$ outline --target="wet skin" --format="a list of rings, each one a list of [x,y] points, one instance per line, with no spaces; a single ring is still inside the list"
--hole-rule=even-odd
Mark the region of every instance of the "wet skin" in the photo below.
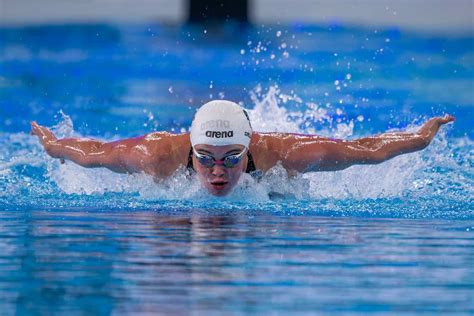
[[[430,144],[441,126],[454,121],[454,117],[447,115],[443,117],[433,117],[415,132],[404,132],[388,133],[351,140],[332,139],[315,135],[306,135],[287,133],[265,133],[253,132],[249,147],[256,168],[265,173],[279,163],[286,169],[289,175],[306,172],[342,170],[356,164],[377,164],[399,155],[421,150]],[[32,121],[32,134],[36,135],[46,151],[51,157],[71,161],[84,167],[92,168],[103,167],[119,173],[132,173],[143,172],[152,176],[158,180],[172,176],[175,171],[187,165],[191,146],[189,133],[175,134],[164,132],[156,132],[137,137],[110,142],[104,142],[92,139],[74,138],[59,139],[47,128]],[[236,184],[248,163],[246,155],[234,168],[226,168],[220,164],[209,168],[202,166],[193,155],[193,165],[203,186],[213,195],[220,196],[228,194]],[[244,147],[240,145],[216,146],[198,145],[194,147],[203,154],[212,155],[215,159],[220,160],[229,154],[241,152]]]
[[[212,167],[209,168],[200,164],[193,154],[193,165],[196,172],[201,183],[212,195],[219,196],[224,196],[228,194],[237,183],[241,175],[245,170],[247,166],[247,162],[248,158],[245,154],[244,157],[237,165],[232,168],[228,168],[220,164],[216,164]],[[241,145],[214,146],[210,145],[196,145],[195,150],[200,154],[208,155],[213,157],[217,160],[221,160],[228,155],[241,153],[245,147]]]

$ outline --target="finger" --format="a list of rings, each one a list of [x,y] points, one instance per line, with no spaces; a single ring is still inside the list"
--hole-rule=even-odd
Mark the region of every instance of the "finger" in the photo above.
[[[36,126],[32,126],[30,133],[32,135],[40,136],[39,133],[38,127]]]
[[[37,127],[35,129],[36,134],[41,137],[45,139],[54,140],[55,138],[54,134],[47,128],[39,125],[37,125]]]
[[[455,117],[448,114],[446,114],[445,117],[447,118],[448,122],[450,122],[455,121]]]
[[[50,130],[45,127],[39,125],[35,122],[31,122],[31,134],[36,135],[38,138],[41,144],[43,145],[55,139],[54,135]]]
[[[440,123],[444,124],[454,121],[455,119],[454,117],[448,114],[446,114],[442,119],[441,117]]]
[[[42,127],[35,122],[33,122],[35,121],[31,122],[31,133],[34,135],[40,136],[44,135],[44,133]]]

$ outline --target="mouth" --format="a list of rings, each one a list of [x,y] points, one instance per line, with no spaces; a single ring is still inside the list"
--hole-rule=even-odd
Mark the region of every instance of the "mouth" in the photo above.
[[[223,190],[227,184],[229,182],[225,181],[214,181],[212,182],[211,183],[212,187],[216,189],[217,190]]]

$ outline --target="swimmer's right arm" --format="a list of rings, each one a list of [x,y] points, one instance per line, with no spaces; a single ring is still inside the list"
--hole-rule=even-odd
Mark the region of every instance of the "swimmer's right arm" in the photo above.
[[[44,149],[51,157],[61,159],[61,163],[65,160],[69,160],[81,166],[89,168],[104,167],[119,173],[131,173],[144,171],[152,174],[151,170],[148,170],[150,157],[136,152],[131,153],[131,149],[141,145],[142,138],[134,138],[116,141],[108,143],[90,139],[72,138],[58,139],[48,128],[39,125],[35,122],[31,122],[31,133],[37,136]],[[145,152],[147,147],[144,147]]]

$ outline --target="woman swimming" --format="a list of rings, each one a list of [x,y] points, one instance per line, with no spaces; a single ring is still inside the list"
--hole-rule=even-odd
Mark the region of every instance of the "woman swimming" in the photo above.
[[[197,111],[192,124],[190,133],[174,134],[166,132],[155,132],[138,137],[110,142],[103,142],[91,139],[73,138],[59,139],[47,128],[31,122],[32,134],[36,135],[46,151],[51,157],[72,161],[87,168],[104,167],[116,172],[125,173],[145,172],[158,179],[169,177],[182,165],[195,170],[202,185],[213,195],[220,196],[228,194],[237,183],[242,173],[259,171],[264,173],[279,163],[292,175],[301,172],[342,170],[356,164],[377,164],[399,155],[420,150],[428,146],[442,125],[454,121],[454,117],[449,115],[431,118],[415,133],[401,132],[384,134],[352,140],[344,140],[328,138],[318,136],[287,133],[261,133],[253,131],[248,115],[242,107],[235,103],[223,100],[216,100],[205,104]]]

